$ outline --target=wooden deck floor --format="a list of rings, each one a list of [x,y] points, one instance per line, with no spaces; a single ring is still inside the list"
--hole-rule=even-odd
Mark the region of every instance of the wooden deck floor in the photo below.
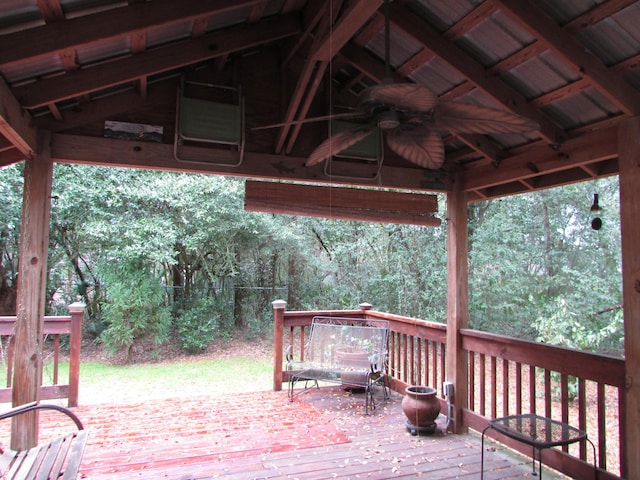
[[[291,478],[296,479],[375,479],[425,477],[431,479],[480,479],[481,448],[479,435],[457,435],[438,433],[433,436],[413,436],[406,430],[400,404],[402,396],[395,394],[369,416],[363,416],[363,394],[352,395],[336,386],[310,391],[289,402],[285,392],[257,392],[230,398],[203,397],[159,401],[129,405],[86,405],[74,409],[91,434],[80,471],[82,478],[95,480],[140,479],[164,479],[183,480],[219,478],[242,479]],[[511,452],[502,446],[490,443],[485,454],[485,479],[516,479],[532,477],[531,460]],[[70,427],[51,424],[45,415],[41,420],[41,431]],[[544,479],[564,478],[544,468]]]

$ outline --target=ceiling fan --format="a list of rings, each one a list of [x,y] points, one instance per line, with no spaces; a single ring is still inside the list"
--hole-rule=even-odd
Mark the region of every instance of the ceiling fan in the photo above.
[[[304,165],[313,166],[343,151],[365,138],[378,126],[384,133],[388,147],[395,153],[418,166],[428,169],[439,169],[444,162],[445,155],[441,132],[468,134],[526,133],[540,128],[535,122],[510,112],[473,104],[454,102],[439,102],[438,96],[424,85],[412,83],[392,83],[390,68],[390,41],[389,0],[385,0],[385,58],[386,76],[382,83],[365,89],[360,95],[357,111],[268,126],[264,128],[332,119],[358,118],[369,119],[368,123],[334,133],[311,153]]]

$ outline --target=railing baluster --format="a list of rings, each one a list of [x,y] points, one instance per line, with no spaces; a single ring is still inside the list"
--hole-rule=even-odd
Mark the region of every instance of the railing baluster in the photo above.
[[[502,364],[502,372],[503,394],[503,416],[509,415],[509,393],[510,395],[509,388],[510,383],[509,380],[509,363],[507,359],[503,359]]]
[[[437,388],[437,379],[438,361],[438,357],[439,353],[438,352],[437,343],[433,341],[432,346],[432,381],[431,385],[435,388]]]
[[[473,412],[475,409],[475,393],[476,383],[475,381],[476,377],[475,368],[475,359],[476,355],[475,352],[468,352],[468,360],[469,372],[468,376],[469,382],[469,407]]]
[[[578,378],[578,428],[588,433],[587,419],[586,406],[586,381],[582,378]],[[587,449],[586,451],[587,444],[586,440],[585,441],[580,442],[580,448],[579,455],[581,459],[586,460],[587,456]]]
[[[599,464],[600,468],[606,469],[607,460],[606,449],[606,404],[605,385],[599,382],[597,385],[597,402],[598,436],[598,448]]]
[[[515,398],[516,404],[515,408],[516,410],[516,414],[522,414],[522,387],[523,389],[522,380],[522,364],[519,362],[515,362],[515,383],[516,381],[515,389],[516,389],[515,393],[516,399]]]
[[[534,414],[537,412],[536,403],[537,398],[536,385],[536,367],[532,365],[529,365],[529,401],[530,413]]]
[[[561,389],[561,414],[562,422],[569,423],[569,406],[568,375],[561,373],[560,379]],[[563,445],[561,449],[565,452],[569,451],[568,445]]]
[[[497,362],[496,357],[492,356],[490,358],[490,364],[491,386],[491,418],[497,418]]]
[[[552,412],[551,389],[551,374],[550,370],[546,369],[544,371],[544,391],[545,399],[544,397],[545,411],[545,416],[551,418],[552,416]]]
[[[425,385],[429,385],[429,377],[430,369],[429,365],[430,365],[429,361],[430,357],[430,351],[433,347],[432,348],[433,343],[429,340],[425,340],[424,345],[425,361],[424,368],[425,366],[424,377],[424,381]]]
[[[60,335],[55,333],[54,338],[54,354],[53,377],[53,384],[56,385],[58,384],[59,360],[60,340]]]
[[[443,391],[443,383],[446,376],[446,343],[440,343],[441,350],[440,361],[440,375],[439,382],[434,385],[434,388],[438,389],[443,397],[444,396]]]
[[[486,417],[486,358],[485,354],[480,354],[480,414]]]

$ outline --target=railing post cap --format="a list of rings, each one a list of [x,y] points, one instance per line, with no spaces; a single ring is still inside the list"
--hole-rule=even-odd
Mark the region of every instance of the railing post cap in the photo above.
[[[372,308],[372,304],[365,302],[363,304],[362,302],[359,306],[361,310],[371,310]]]
[[[285,309],[287,304],[287,302],[283,300],[276,300],[272,302],[272,305],[274,309]]]
[[[67,306],[70,313],[79,313],[83,312],[86,307],[85,303],[79,302],[75,302]]]

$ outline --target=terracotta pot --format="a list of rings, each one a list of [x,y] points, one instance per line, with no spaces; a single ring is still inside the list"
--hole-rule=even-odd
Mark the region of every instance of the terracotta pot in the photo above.
[[[351,389],[363,389],[365,383],[370,363],[368,353],[360,348],[354,347],[338,347],[335,351],[337,362],[343,370],[341,374],[342,385],[346,388]]]
[[[401,403],[402,410],[407,418],[406,425],[412,434],[423,433],[432,433],[436,431],[436,425],[435,420],[439,415],[441,408],[440,403],[436,396],[436,389],[426,386],[408,386],[405,390],[405,395]]]

